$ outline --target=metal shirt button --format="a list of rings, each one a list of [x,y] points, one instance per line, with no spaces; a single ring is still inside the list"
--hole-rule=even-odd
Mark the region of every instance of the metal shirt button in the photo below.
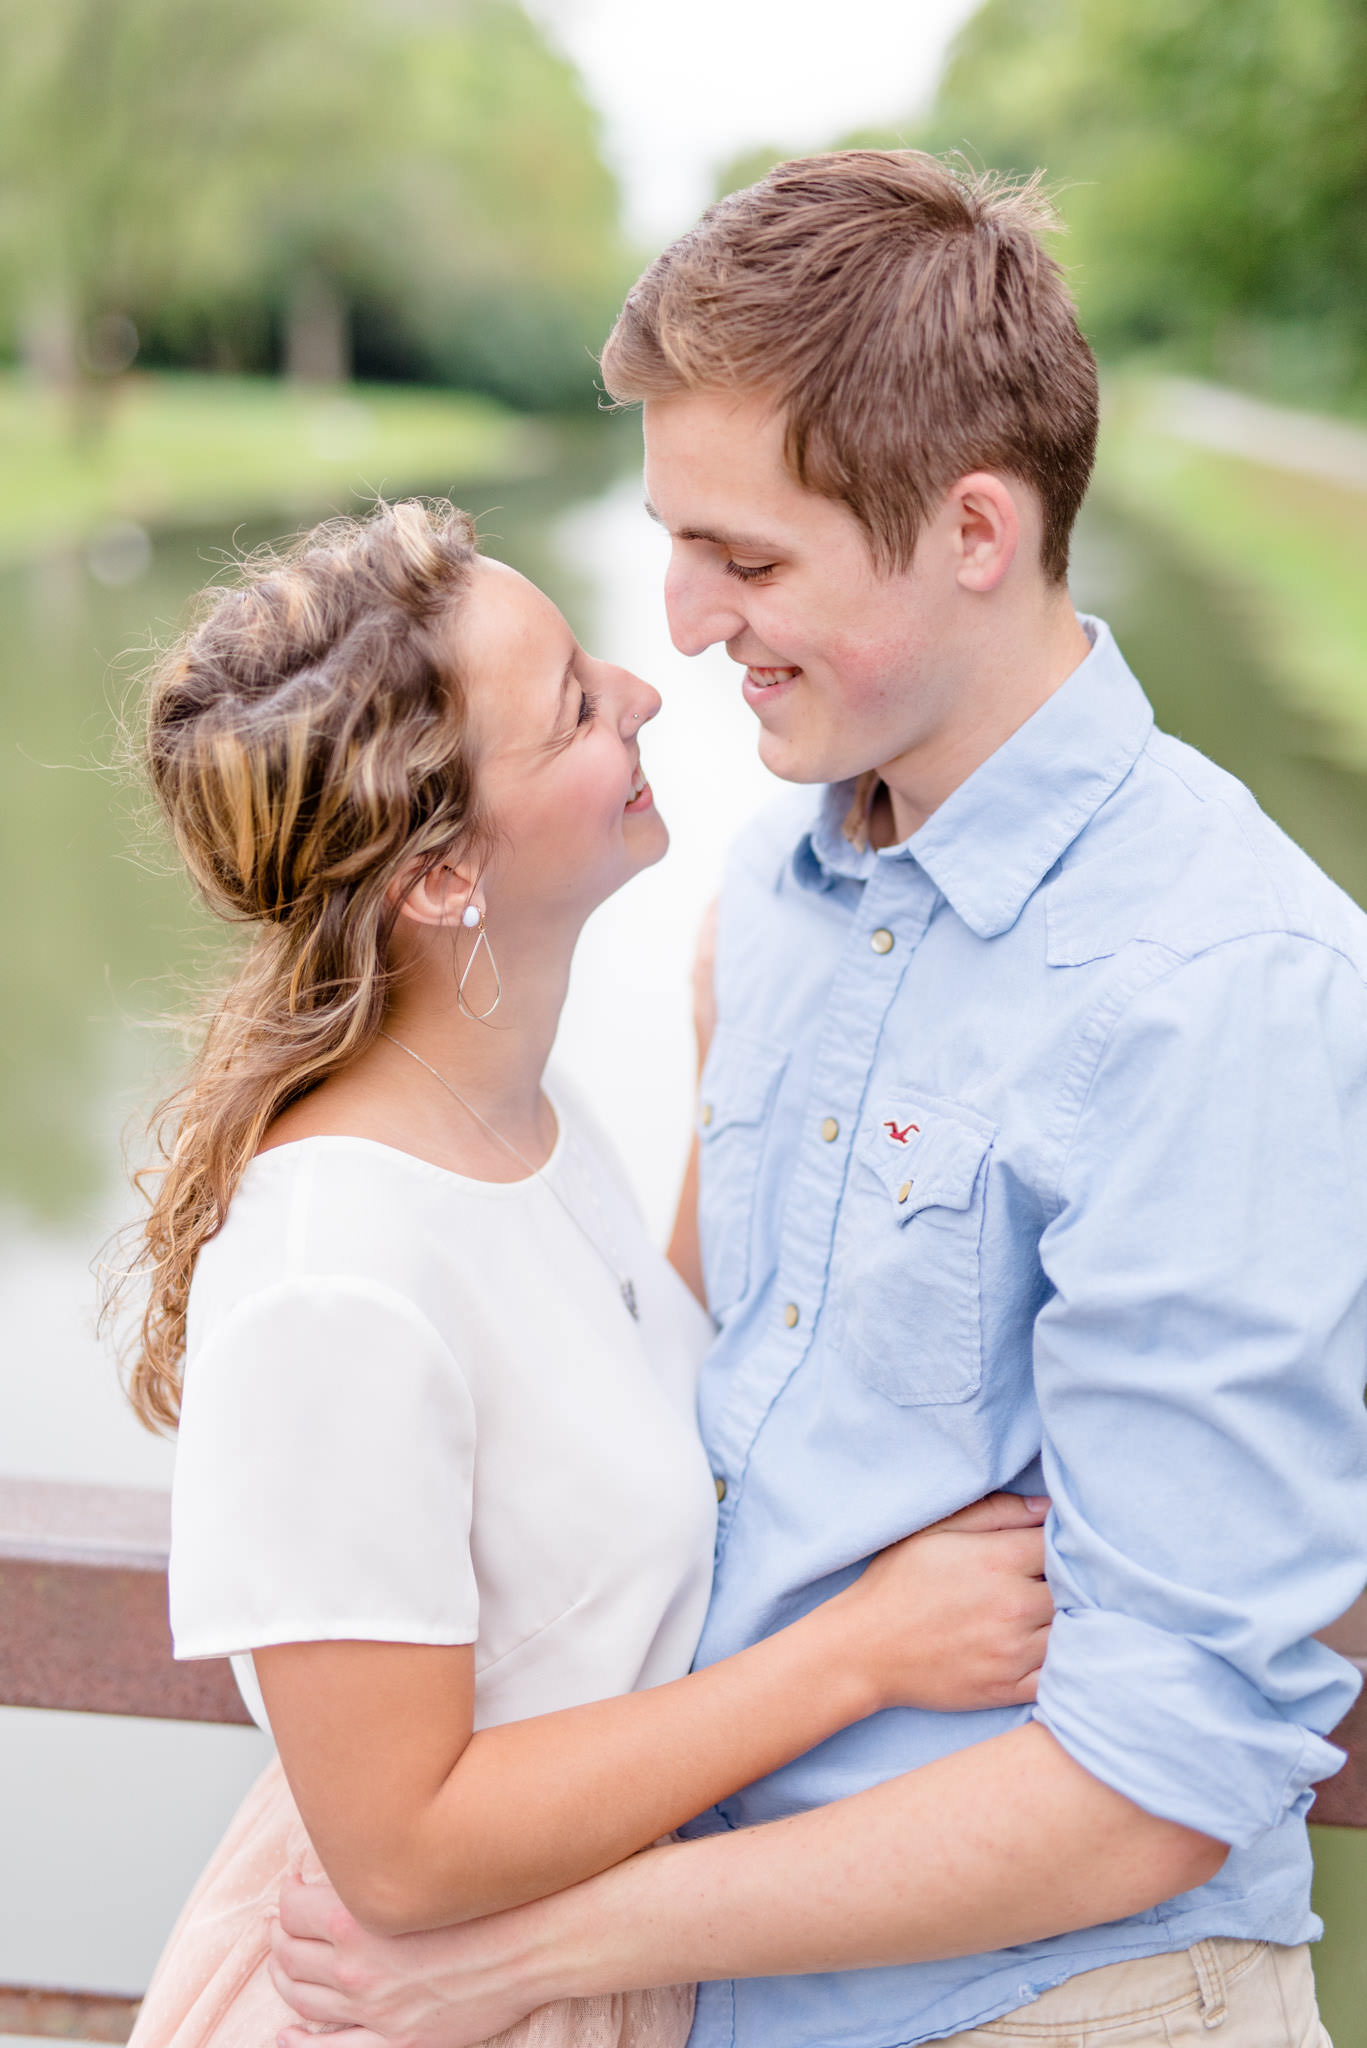
[[[714,1475],[716,1498],[719,1504],[724,1501],[727,1491],[727,1485],[725,1479],[719,1475]]]
[[[783,1310],[783,1322],[790,1329],[795,1328],[799,1320],[799,1310],[796,1304],[789,1302]]]
[[[907,1201],[912,1190],[913,1182],[909,1180],[902,1184],[897,1193],[897,1200],[899,1204],[903,1204]]]
[[[713,1106],[709,1103],[705,1103],[701,1109],[701,1122],[704,1127],[709,1126],[713,1119]]]
[[[871,935],[870,943],[873,950],[880,955],[888,954],[893,948],[895,941],[892,933],[885,928],[878,928]]]
[[[828,1117],[823,1120],[820,1128],[822,1138],[827,1142],[832,1142],[839,1136],[839,1123],[834,1117]]]

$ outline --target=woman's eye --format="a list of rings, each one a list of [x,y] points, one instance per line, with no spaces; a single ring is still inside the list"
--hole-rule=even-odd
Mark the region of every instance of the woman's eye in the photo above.
[[[752,567],[748,567],[728,559],[724,565],[726,573],[742,581],[748,582],[765,578],[771,575],[777,565],[773,564]]]
[[[581,688],[581,700],[576,725],[581,727],[591,722],[597,709],[597,698]]]

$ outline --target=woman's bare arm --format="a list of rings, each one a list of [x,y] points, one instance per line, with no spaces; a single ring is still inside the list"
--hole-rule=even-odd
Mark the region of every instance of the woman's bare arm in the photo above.
[[[1032,1699],[1052,1608],[1042,1577],[1042,1506],[999,1494],[876,1557],[857,1582],[788,1628],[715,1666],[654,1689],[473,1733],[474,1673],[471,1648],[321,1641],[259,1649],[256,1667],[287,1778],[326,1871],[358,1920],[382,1932],[408,1932],[484,1916],[565,1888],[616,1864],[700,1811],[870,1713],[898,1704],[956,1710]]]

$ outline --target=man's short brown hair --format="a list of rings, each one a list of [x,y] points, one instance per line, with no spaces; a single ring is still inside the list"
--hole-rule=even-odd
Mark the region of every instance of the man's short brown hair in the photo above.
[[[1034,487],[1043,507],[1042,567],[1052,580],[1066,576],[1070,532],[1089,480],[1097,430],[1096,366],[1059,267],[1041,246],[1040,235],[1058,225],[1036,177],[1022,184],[958,169],[919,151],[850,150],[791,161],[713,207],[647,269],[631,292],[602,355],[607,391],[622,404],[699,388],[769,392],[786,412],[786,459],[801,484],[850,506],[884,569],[909,565],[919,530],[957,478],[980,468],[1009,474]]]

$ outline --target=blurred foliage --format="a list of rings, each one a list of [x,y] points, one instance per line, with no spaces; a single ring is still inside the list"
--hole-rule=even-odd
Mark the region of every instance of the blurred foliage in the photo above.
[[[1089,333],[1103,355],[1130,355],[1139,350],[1296,401],[1367,407],[1367,9],[1361,0],[986,0],[955,41],[934,107],[900,132],[847,136],[842,143],[962,150],[970,162],[1027,172],[1043,165],[1059,193],[1070,233],[1064,249]],[[723,191],[751,181],[784,152],[759,152],[726,168]]]
[[[99,373],[118,368],[120,322],[137,328],[143,364],[218,369],[286,368],[324,380],[349,373],[466,385],[523,405],[555,407],[593,399],[592,357],[625,278],[616,187],[599,154],[596,123],[572,71],[513,0],[241,0],[228,9],[177,0],[0,0],[0,331],[48,380],[98,388]]]

